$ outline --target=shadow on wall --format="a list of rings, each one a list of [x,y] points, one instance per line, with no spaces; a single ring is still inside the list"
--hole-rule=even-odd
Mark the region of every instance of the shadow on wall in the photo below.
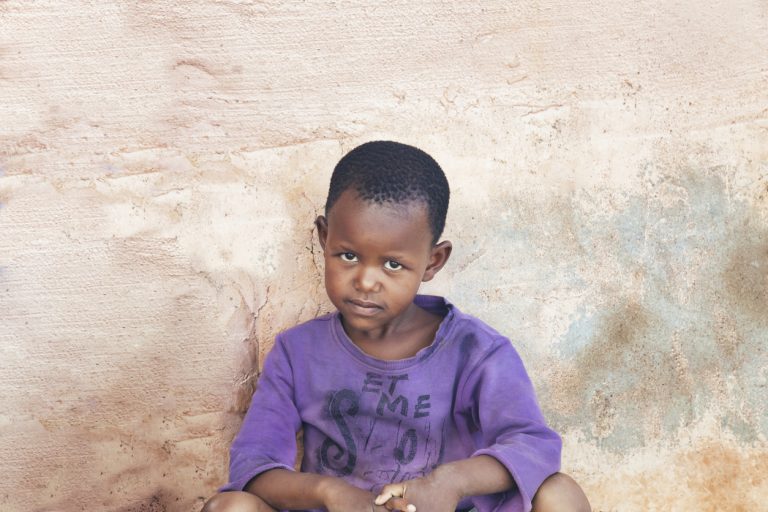
[[[234,395],[228,409],[222,412],[221,402],[212,404],[194,421],[198,429],[179,432],[169,438],[164,418],[160,423],[149,420],[155,426],[149,430],[143,425],[135,430],[147,433],[138,457],[149,455],[142,464],[131,465],[113,477],[115,487],[125,493],[122,502],[130,501],[134,503],[118,508],[118,512],[198,511],[211,492],[226,482],[229,446],[248,408],[260,369],[277,333],[284,329],[320,314],[329,307],[322,284],[322,257],[317,244],[312,221],[317,214],[316,207],[306,199],[304,187],[286,190],[286,201],[304,205],[295,212],[299,219],[293,225],[289,246],[280,249],[281,253],[299,255],[294,258],[282,258],[280,266],[274,272],[276,278],[266,285],[261,298],[240,301],[240,313],[231,319],[228,331],[236,334],[244,348],[232,391]],[[155,489],[136,500],[129,497],[138,489]],[[121,436],[128,434],[130,429],[121,429]]]

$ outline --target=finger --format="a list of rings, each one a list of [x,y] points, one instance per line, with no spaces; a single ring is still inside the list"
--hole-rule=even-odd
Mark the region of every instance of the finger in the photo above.
[[[374,500],[374,504],[378,506],[385,505],[390,499],[394,497],[394,495],[390,492],[381,491],[383,492],[377,496]]]
[[[383,505],[392,498],[399,498],[403,496],[405,492],[406,488],[404,486],[396,485],[386,485],[382,490],[379,495],[375,498],[374,503],[377,505]]]
[[[391,511],[413,512],[417,511],[415,505],[409,503],[407,499],[403,498],[395,497],[397,498],[392,498],[385,503],[386,508]]]

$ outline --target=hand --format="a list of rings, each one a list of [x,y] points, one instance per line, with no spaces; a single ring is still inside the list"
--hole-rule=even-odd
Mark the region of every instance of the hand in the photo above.
[[[388,511],[417,512],[454,512],[461,496],[453,482],[449,479],[441,477],[436,471],[428,476],[385,486],[375,500],[375,505],[383,505]]]
[[[330,512],[387,512],[386,507],[374,505],[374,494],[349,484],[338,478],[333,478],[328,480],[322,492],[324,508]]]

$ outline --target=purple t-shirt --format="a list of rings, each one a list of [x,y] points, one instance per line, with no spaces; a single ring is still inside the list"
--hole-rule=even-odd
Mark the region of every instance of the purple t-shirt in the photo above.
[[[501,511],[508,512],[530,511],[532,497],[544,479],[559,470],[561,443],[559,436],[547,427],[522,362],[508,339],[477,319],[463,313],[440,297],[418,295],[414,301],[421,307],[444,318],[432,344],[410,358],[396,361],[378,360],[357,349],[343,329],[338,312],[311,320],[281,333],[266,360],[262,374],[242,426],[230,450],[230,480],[221,490],[241,490],[253,477],[271,468],[293,469],[297,451],[295,435],[303,427],[304,454],[301,471],[338,476],[359,487],[375,491],[387,484],[428,475],[439,464],[482,454],[490,455],[501,462],[513,477],[518,487],[508,492],[462,500],[458,508],[476,507],[479,512]]]

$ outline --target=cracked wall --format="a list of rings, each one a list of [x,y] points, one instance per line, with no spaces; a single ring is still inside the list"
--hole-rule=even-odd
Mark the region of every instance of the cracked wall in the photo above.
[[[0,2],[0,462],[0,508],[7,510],[194,511],[225,479],[227,451],[275,332],[329,309],[318,271],[322,264],[311,222],[322,208],[330,170],[341,155],[363,141],[385,138],[411,143],[429,151],[443,166],[454,190],[446,232],[456,248],[449,266],[424,291],[441,293],[509,335],[523,355],[548,419],[565,436],[564,468],[583,484],[596,510],[763,510],[768,492],[765,396],[768,374],[768,10],[762,2],[609,2],[360,3],[269,3],[203,0],[194,2]]]

